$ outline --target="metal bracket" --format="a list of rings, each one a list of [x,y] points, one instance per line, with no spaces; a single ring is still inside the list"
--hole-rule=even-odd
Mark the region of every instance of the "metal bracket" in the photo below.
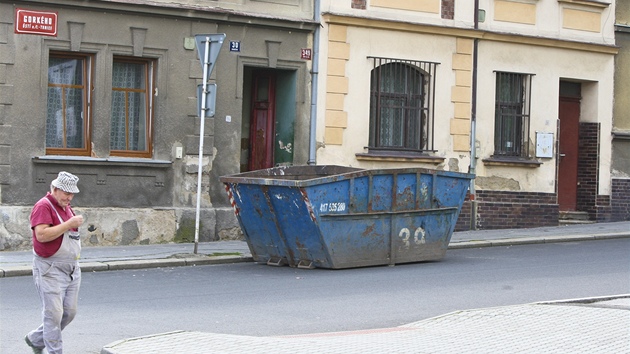
[[[315,267],[313,264],[313,262],[309,260],[300,260],[297,265],[298,268],[303,269],[314,269]]]
[[[272,266],[282,266],[286,264],[286,261],[282,258],[276,257],[272,257],[267,261],[267,265]]]

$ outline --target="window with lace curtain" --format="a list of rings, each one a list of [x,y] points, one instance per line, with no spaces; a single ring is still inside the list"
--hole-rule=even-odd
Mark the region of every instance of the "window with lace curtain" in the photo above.
[[[110,134],[110,155],[115,156],[144,157],[151,157],[152,145],[152,100],[154,63],[150,60],[124,57],[115,57],[113,62],[112,73],[111,129]]]
[[[53,155],[68,155],[89,156],[91,152],[90,135],[89,136],[91,117],[90,111],[91,101],[91,82],[93,75],[92,69],[93,57],[87,54],[73,54],[52,52],[49,54],[48,71],[46,125],[46,154]]]
[[[94,156],[92,138],[92,104],[95,78],[94,67],[95,58],[93,54],[50,51],[49,55],[47,79],[46,132],[45,139],[46,155]],[[109,134],[109,152],[110,156],[152,157],[152,115],[155,64],[154,60],[131,57],[114,57],[112,65],[111,123]]]

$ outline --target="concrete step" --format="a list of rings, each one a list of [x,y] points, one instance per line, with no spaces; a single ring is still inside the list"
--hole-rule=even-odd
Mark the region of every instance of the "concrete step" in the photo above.
[[[583,224],[593,224],[597,223],[595,221],[585,220],[578,220],[564,219],[560,219],[559,221],[559,225],[562,226],[570,225]]]
[[[561,211],[559,214],[559,224],[562,225],[588,224],[596,223],[590,220],[587,212],[575,211]]]
[[[575,211],[561,211],[559,214],[559,219],[564,220],[577,220],[588,221],[589,217],[587,212]]]

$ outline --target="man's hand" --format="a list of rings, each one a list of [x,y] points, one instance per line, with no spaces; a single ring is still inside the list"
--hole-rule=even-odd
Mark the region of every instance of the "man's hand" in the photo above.
[[[83,224],[84,220],[83,216],[79,215],[72,216],[73,217],[61,224],[54,226],[43,224],[38,225],[34,227],[36,237],[39,242],[48,242],[56,239],[61,236],[67,231],[71,229],[80,227]]]
[[[83,216],[81,215],[75,215],[67,221],[69,224],[70,228],[78,228],[83,224],[84,220]]]

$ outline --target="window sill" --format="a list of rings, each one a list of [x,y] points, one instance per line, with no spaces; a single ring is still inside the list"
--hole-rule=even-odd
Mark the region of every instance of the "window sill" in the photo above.
[[[445,158],[441,157],[431,156],[427,155],[411,154],[395,154],[379,152],[380,153],[358,153],[355,155],[358,161],[363,161],[395,162],[425,163],[428,163],[436,165],[440,164],[444,162]]]
[[[496,157],[491,157],[482,160],[485,166],[491,166],[514,167],[537,168],[542,165],[542,162],[535,160],[520,158]]]
[[[124,158],[120,157],[100,158],[96,158],[80,156],[58,155],[46,155],[44,156],[36,156],[32,158],[33,163],[38,164],[49,164],[72,163],[73,165],[92,166],[117,166],[140,167],[168,168],[172,165],[172,161],[160,160],[155,160],[139,158]]]
[[[605,1],[593,0],[558,0],[559,3],[564,3],[568,4],[581,5],[585,7],[604,9],[610,6],[610,3]]]
[[[612,132],[613,140],[630,140],[630,132],[624,132],[614,131]]]

